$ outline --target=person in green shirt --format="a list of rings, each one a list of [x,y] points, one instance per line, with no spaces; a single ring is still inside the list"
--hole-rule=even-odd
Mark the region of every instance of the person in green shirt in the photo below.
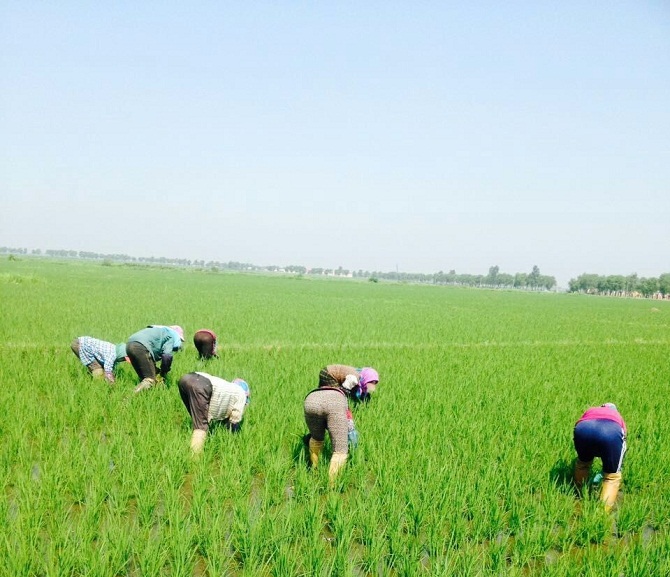
[[[141,382],[135,389],[135,393],[151,388],[160,380],[164,379],[170,371],[174,354],[183,348],[184,336],[183,329],[179,326],[151,325],[135,333],[129,337],[126,346],[127,355]],[[160,361],[160,370],[155,364]]]

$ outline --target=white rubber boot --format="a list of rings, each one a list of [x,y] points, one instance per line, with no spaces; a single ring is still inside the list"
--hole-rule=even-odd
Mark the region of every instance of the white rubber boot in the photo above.
[[[155,379],[149,378],[144,378],[134,390],[135,393],[138,393],[142,391],[150,388],[154,386],[156,383]]]
[[[192,435],[190,445],[191,450],[194,455],[198,455],[203,451],[207,434],[207,431],[200,429],[194,429]]]
[[[331,483],[333,483],[339,471],[346,462],[347,461],[348,453],[334,452],[331,458],[329,470],[329,479]]]
[[[310,461],[312,468],[316,468],[318,464],[320,454],[323,448],[324,441],[317,441],[310,437],[309,442],[309,455]]]

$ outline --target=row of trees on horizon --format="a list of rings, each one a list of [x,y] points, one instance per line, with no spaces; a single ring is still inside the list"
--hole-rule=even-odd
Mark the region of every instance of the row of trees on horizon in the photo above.
[[[358,278],[367,278],[374,281],[380,280],[445,285],[453,285],[483,288],[516,289],[546,291],[556,290],[557,284],[555,277],[541,274],[539,266],[533,266],[530,273],[519,272],[512,274],[501,272],[497,265],[490,267],[487,275],[459,274],[455,271],[431,273],[411,273],[395,271],[388,272],[345,269],[341,266],[337,268],[309,268],[299,265],[277,266],[273,265],[263,266],[233,261],[226,262],[156,257],[135,257],[124,254],[104,254],[88,251],[52,250],[0,247],[0,254],[55,258],[78,259],[100,261],[104,264],[120,263],[130,265],[175,266],[234,271],[267,272]],[[604,276],[585,273],[569,281],[568,292],[619,296],[670,297],[670,273],[664,273],[659,277],[639,278],[637,274]]]
[[[578,292],[611,296],[629,296],[658,297],[665,298],[670,297],[670,273],[664,273],[657,277],[640,277],[636,274],[626,275],[611,275],[605,276],[584,273],[575,279],[569,281],[569,292]]]

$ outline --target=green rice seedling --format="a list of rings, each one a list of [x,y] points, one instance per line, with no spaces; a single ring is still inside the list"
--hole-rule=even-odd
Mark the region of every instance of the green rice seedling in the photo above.
[[[155,575],[164,574],[167,568],[170,557],[169,545],[162,538],[162,532],[152,527],[143,527],[136,533],[133,548],[134,555],[131,563],[141,575]]]
[[[195,564],[196,558],[197,546],[195,542],[196,538],[192,524],[183,520],[179,517],[175,518],[171,515],[167,525],[165,539],[170,545],[170,555],[168,561],[171,575],[183,577],[191,577]]]
[[[206,522],[196,523],[197,531],[198,551],[205,563],[207,575],[226,575],[231,571],[234,560],[234,551],[232,545],[232,534],[227,513],[214,506]]]
[[[273,562],[269,573],[274,577],[292,577],[301,575],[301,571],[298,556],[296,556],[294,547],[287,542],[280,543],[276,552],[273,557]]]

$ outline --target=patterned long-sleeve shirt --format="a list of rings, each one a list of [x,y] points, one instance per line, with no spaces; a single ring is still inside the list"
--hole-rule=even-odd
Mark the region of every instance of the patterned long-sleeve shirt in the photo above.
[[[81,362],[86,366],[96,361],[101,364],[105,373],[112,373],[114,367],[116,363],[123,360],[126,355],[126,349],[125,344],[115,344],[88,336],[83,336],[78,338],[79,342],[79,357]]]
[[[241,422],[247,401],[247,394],[238,384],[230,382],[218,377],[202,372],[196,372],[209,380],[212,386],[212,394],[209,405],[208,416],[208,422],[224,420],[226,419],[232,424],[236,424]]]

